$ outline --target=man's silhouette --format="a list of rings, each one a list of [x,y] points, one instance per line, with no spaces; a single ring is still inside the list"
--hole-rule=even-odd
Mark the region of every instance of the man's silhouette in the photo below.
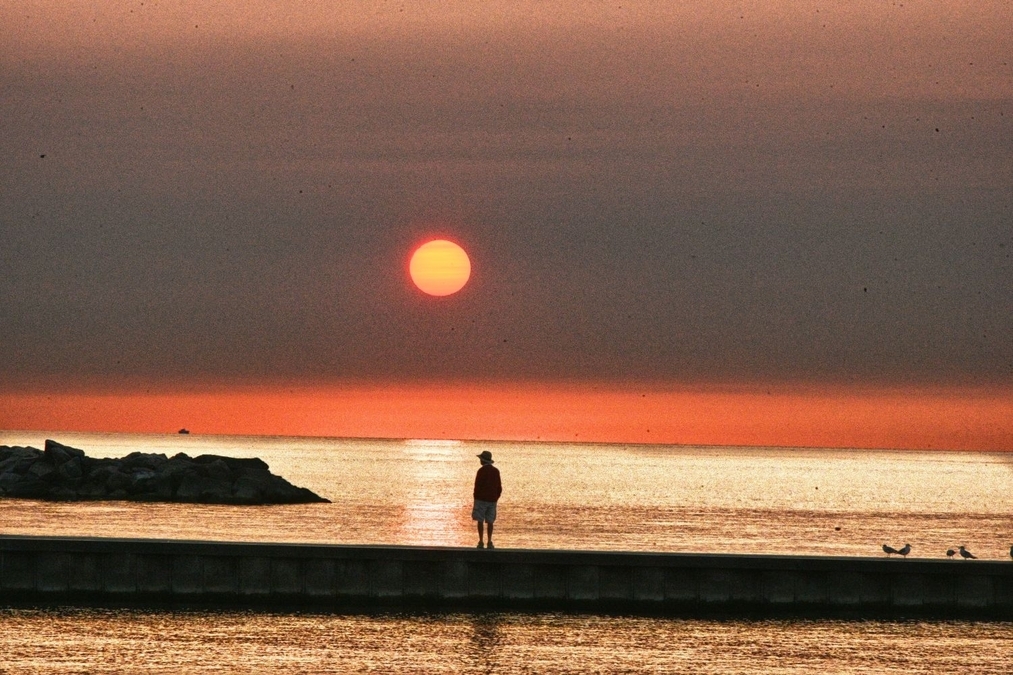
[[[490,451],[484,451],[478,456],[482,465],[476,475],[474,489],[474,502],[472,517],[477,523],[479,537],[478,548],[494,548],[493,539],[493,524],[496,518],[496,504],[502,492],[500,473],[493,465],[492,455]],[[483,543],[484,529],[484,524],[487,524],[488,531],[487,544]]]

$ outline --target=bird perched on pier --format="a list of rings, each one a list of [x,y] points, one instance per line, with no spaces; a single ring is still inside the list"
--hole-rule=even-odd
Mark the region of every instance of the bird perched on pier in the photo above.
[[[887,544],[883,544],[882,549],[887,555],[896,554],[900,552]]]
[[[969,551],[962,545],[959,548],[959,552],[962,558],[967,559],[976,559],[978,558]]]
[[[948,558],[952,558],[956,553],[956,552],[953,548],[946,550],[946,554]]]
[[[909,543],[905,543],[904,547],[897,551],[897,553],[904,557],[910,553],[912,547]]]
[[[1010,557],[1013,558],[1013,546],[1011,546],[1010,549]]]

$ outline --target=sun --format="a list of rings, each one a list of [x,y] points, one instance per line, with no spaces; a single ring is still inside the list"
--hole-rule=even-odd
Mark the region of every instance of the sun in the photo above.
[[[460,291],[469,280],[471,272],[471,264],[467,253],[458,245],[450,241],[439,239],[427,242],[414,251],[409,264],[409,273],[416,286],[425,293],[435,296],[446,296]]]

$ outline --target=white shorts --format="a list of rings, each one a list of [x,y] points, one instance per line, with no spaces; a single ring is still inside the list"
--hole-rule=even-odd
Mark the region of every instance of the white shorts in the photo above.
[[[472,519],[480,522],[493,523],[496,518],[496,502],[489,502],[475,499],[472,514]]]

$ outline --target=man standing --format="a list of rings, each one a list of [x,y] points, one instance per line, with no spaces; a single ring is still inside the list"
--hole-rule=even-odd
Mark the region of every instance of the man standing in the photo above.
[[[493,466],[493,461],[491,452],[487,450],[476,456],[480,459],[482,465],[476,475],[474,489],[474,504],[472,514],[473,520],[477,521],[479,540],[477,548],[494,548],[493,539],[493,524],[496,518],[496,504],[502,492],[499,470]],[[483,544],[484,524],[488,526],[487,544]]]

